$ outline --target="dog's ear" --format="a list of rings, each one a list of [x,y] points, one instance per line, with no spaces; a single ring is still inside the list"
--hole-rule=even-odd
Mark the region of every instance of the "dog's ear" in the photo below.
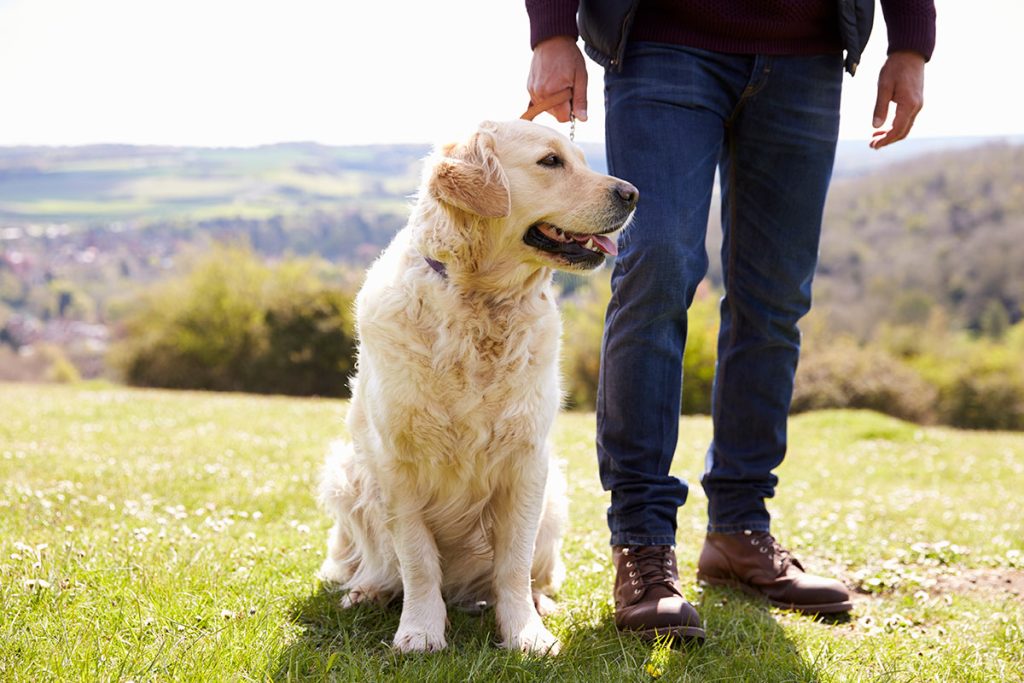
[[[507,178],[494,151],[494,136],[484,125],[467,143],[447,145],[441,149],[441,154],[432,171],[429,183],[430,192],[439,200],[467,212],[486,218],[501,218],[509,216],[511,212],[510,190]]]

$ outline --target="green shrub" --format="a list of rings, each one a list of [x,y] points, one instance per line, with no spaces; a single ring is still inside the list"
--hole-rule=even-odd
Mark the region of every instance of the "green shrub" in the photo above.
[[[562,302],[563,330],[561,367],[567,408],[583,410],[595,410],[600,367],[600,357],[604,318],[610,294],[609,280],[600,275],[593,280],[593,286],[574,288],[575,296]]]
[[[709,290],[700,289],[688,312],[688,326],[686,346],[683,363],[682,414],[710,414],[711,396],[716,364],[719,321],[718,295]]]
[[[49,364],[46,374],[47,381],[65,384],[72,384],[80,382],[82,378],[78,369],[69,359],[62,348],[55,345],[44,345],[40,352]]]
[[[319,280],[310,261],[288,261],[273,267],[264,264],[245,248],[219,247],[188,274],[153,286],[131,305],[121,325],[121,339],[111,358],[129,384],[157,387],[286,394],[348,396],[347,378],[354,368],[354,340],[351,297]]]
[[[960,357],[946,365],[947,370],[940,375],[938,408],[940,419],[943,423],[962,428],[1020,430],[1024,428],[1024,354],[1016,353],[1008,347],[977,340],[960,351]]]
[[[869,409],[917,422],[929,422],[935,419],[936,390],[914,370],[887,353],[879,349],[861,346],[849,339],[836,339],[822,345],[810,344],[806,346],[799,364],[791,409],[794,412],[834,408],[854,408]]]
[[[568,408],[592,411],[595,407],[600,367],[600,353],[605,313],[610,295],[608,278],[600,277],[593,280],[593,286],[574,288],[573,297],[562,302],[564,326],[562,354],[562,368]],[[717,297],[702,289],[690,309],[688,338],[683,364],[682,412],[686,414],[707,414],[710,409],[710,394],[714,375],[718,322]]]

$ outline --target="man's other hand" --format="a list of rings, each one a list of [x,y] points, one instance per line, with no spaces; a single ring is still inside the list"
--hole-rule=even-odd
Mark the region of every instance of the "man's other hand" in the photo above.
[[[555,36],[538,43],[534,49],[527,87],[532,102],[537,103],[543,102],[563,91],[572,90],[572,101],[564,100],[547,110],[560,122],[567,122],[570,118],[570,111],[581,121],[587,121],[587,73],[584,58],[576,44],[575,39],[568,36]]]
[[[924,71],[925,61],[923,55],[910,51],[900,51],[891,53],[881,70],[878,81],[878,92],[872,122],[874,128],[879,129],[874,132],[870,146],[874,149],[878,149],[903,139],[908,135],[923,104]],[[890,102],[895,102],[896,108],[891,127],[887,129],[881,129],[887,120]]]

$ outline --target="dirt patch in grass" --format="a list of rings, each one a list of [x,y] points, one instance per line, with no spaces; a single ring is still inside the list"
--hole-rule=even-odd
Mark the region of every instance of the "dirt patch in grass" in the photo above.
[[[1011,599],[1024,602],[1024,570],[1004,568],[979,568],[964,570],[957,574],[944,574],[937,576],[935,585],[929,589],[930,593],[936,594],[959,593],[971,593],[993,599]]]

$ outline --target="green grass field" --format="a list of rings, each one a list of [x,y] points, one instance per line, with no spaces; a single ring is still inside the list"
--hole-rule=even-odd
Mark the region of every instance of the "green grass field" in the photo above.
[[[607,496],[599,488],[592,449],[593,414],[561,415],[554,437],[569,474],[572,509],[565,554],[570,574],[548,625],[563,641],[563,654],[553,660],[533,659],[495,648],[493,616],[450,613],[449,650],[434,655],[398,656],[388,646],[399,617],[398,607],[363,606],[347,612],[314,579],[329,522],[312,501],[317,471],[328,441],[343,434],[346,402],[131,390],[101,386],[59,387],[0,384],[0,681],[236,681],[263,680],[418,681],[562,680],[611,681],[1024,681],[1024,434],[978,433],[914,426],[870,413],[828,412],[794,417],[778,497],[772,503],[776,533],[813,570],[834,573],[859,590],[851,618],[830,623],[773,609],[735,592],[697,587],[692,578],[706,517],[698,480],[711,427],[707,418],[684,418],[675,472],[692,483],[691,499],[679,516],[679,558],[688,593],[707,622],[708,640],[701,648],[684,649],[619,635],[611,622],[611,573],[603,514]]]

